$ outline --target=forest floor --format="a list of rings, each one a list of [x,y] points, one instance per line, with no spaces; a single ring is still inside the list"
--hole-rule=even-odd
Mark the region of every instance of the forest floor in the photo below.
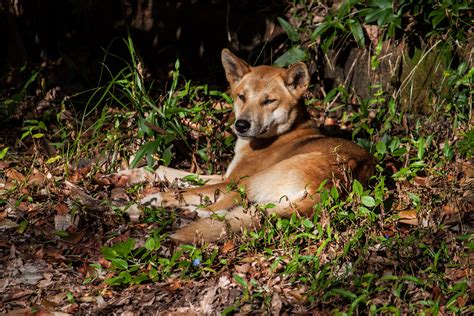
[[[197,246],[176,246],[166,236],[193,216],[172,210],[143,208],[134,204],[144,193],[181,185],[177,183],[148,183],[127,187],[108,175],[128,167],[131,159],[143,142],[143,128],[137,123],[140,111],[124,107],[105,107],[75,112],[74,99],[63,86],[44,89],[39,77],[35,77],[36,93],[3,92],[2,100],[16,103],[15,114],[0,129],[0,313],[8,315],[48,315],[87,314],[122,315],[155,314],[260,314],[264,313],[333,314],[337,312],[371,314],[408,314],[424,312],[431,314],[473,314],[474,230],[474,164],[462,142],[474,119],[471,115],[458,125],[455,116],[402,114],[387,127],[390,112],[369,111],[365,114],[358,108],[342,108],[330,117],[319,101],[308,102],[316,123],[327,129],[340,128],[350,133],[358,127],[369,126],[380,132],[364,134],[365,143],[378,160],[378,172],[369,190],[354,185],[344,197],[331,190],[310,220],[295,216],[290,219],[263,218],[260,232],[247,232],[223,243]],[[181,121],[195,147],[186,154],[178,149],[169,159],[171,166],[194,172],[216,170],[222,172],[230,159],[232,143],[227,144],[230,106],[221,98],[204,94],[190,102],[189,110],[205,103],[216,110],[215,118],[200,110],[210,125],[196,127],[185,120]],[[204,121],[193,115],[194,123]]]

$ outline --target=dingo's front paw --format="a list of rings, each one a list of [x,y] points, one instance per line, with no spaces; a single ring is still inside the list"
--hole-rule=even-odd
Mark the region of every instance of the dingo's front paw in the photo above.
[[[138,183],[149,182],[153,182],[153,174],[143,168],[136,168],[138,169],[123,170],[116,173],[111,174],[104,177],[110,178],[115,185],[119,187],[127,187]]]
[[[158,192],[156,193],[150,194],[141,199],[141,204],[147,206],[158,207],[162,206],[163,198],[163,194],[162,192]]]
[[[176,207],[181,206],[181,204],[173,192],[159,192],[148,195],[141,199],[141,204],[146,206],[157,207]]]

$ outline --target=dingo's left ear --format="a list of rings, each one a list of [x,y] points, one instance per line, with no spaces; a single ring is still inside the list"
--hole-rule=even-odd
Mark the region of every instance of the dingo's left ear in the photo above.
[[[302,62],[298,62],[289,68],[286,73],[285,83],[290,91],[291,92],[298,97],[301,97],[307,89],[309,85],[310,81],[310,77],[308,69],[306,65]]]
[[[232,53],[227,49],[223,49],[221,54],[221,58],[223,66],[225,70],[226,77],[231,86],[232,86],[242,79],[242,77],[250,71],[250,66],[243,60],[239,58]]]

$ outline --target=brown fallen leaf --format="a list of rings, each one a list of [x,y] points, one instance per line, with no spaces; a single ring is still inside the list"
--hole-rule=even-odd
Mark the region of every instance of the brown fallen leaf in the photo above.
[[[15,189],[17,186],[18,185],[13,182],[9,181],[7,181],[4,185],[3,189],[6,191]]]
[[[66,258],[56,249],[50,248],[48,248],[44,250],[45,255],[47,255],[47,256],[55,259],[58,260],[64,261]]]
[[[68,180],[73,183],[78,183],[83,177],[79,172],[75,171],[73,171],[69,177]]]
[[[167,280],[168,284],[167,289],[172,292],[181,289],[183,285],[182,281],[178,279],[169,279]]]
[[[18,209],[24,212],[28,212],[30,209],[30,204],[26,202],[20,202],[17,206]]]
[[[64,215],[69,213],[69,208],[67,204],[63,203],[59,203],[53,208],[55,209],[57,214]]]
[[[48,301],[52,302],[53,303],[58,305],[62,303],[66,299],[67,295],[67,292],[61,292],[54,295],[48,297]]]
[[[428,181],[427,177],[416,176],[413,180],[413,183],[418,186],[426,186]]]
[[[406,210],[398,212],[399,220],[399,222],[406,224],[413,225],[418,225],[417,214],[416,210],[414,209],[409,209],[411,210]]]
[[[217,286],[211,286],[202,297],[200,303],[200,310],[203,314],[208,315],[209,315],[213,314],[214,310],[213,304],[217,290]]]
[[[99,264],[103,267],[107,269],[110,268],[111,264],[111,262],[107,260],[103,257],[100,257],[98,261]]]
[[[455,268],[447,267],[446,270],[445,275],[447,279],[453,281],[457,281],[459,280],[467,277],[468,278],[470,277],[470,273],[469,269],[465,268]]]
[[[34,257],[38,259],[43,259],[44,257],[44,249],[45,248],[41,247],[34,253]]]
[[[1,221],[0,222],[0,228],[3,229],[16,228],[20,225],[15,222],[7,218]]]
[[[45,288],[52,284],[52,280],[53,274],[51,273],[43,273],[43,280],[39,281],[37,285],[38,288]]]
[[[271,304],[271,306],[272,314],[277,315],[279,315],[281,311],[283,304],[280,296],[278,293],[274,293],[272,297]]]
[[[448,203],[442,207],[442,214],[447,216],[450,215],[458,214],[460,212],[459,208],[456,204],[451,202],[452,203]]]
[[[82,230],[80,231],[68,231],[68,232],[67,236],[63,237],[62,239],[68,242],[78,244],[86,234],[86,231]]]
[[[247,264],[240,265],[236,265],[235,268],[236,271],[243,274],[247,274],[249,271],[251,267],[250,264],[246,263]]]
[[[232,240],[228,240],[228,241],[224,243],[223,247],[221,249],[222,253],[225,254],[229,253],[231,251],[235,248],[235,245]]]
[[[78,202],[83,206],[88,209],[104,211],[108,210],[108,207],[103,205],[100,201],[92,197],[87,194],[80,188],[74,184],[69,181],[65,181],[66,188],[68,191],[68,195],[73,199]]]
[[[94,174],[93,178],[94,182],[100,185],[104,186],[111,185],[113,182],[111,177],[98,172],[99,173]]]
[[[54,219],[55,229],[60,231],[64,231],[68,229],[73,223],[72,222],[73,219],[71,215],[69,214],[61,215],[63,214],[58,214],[54,216]]]
[[[12,165],[12,161],[0,161],[0,170],[6,170],[10,165],[11,163]]]
[[[26,179],[24,175],[18,171],[12,168],[11,168],[7,170],[5,174],[6,174],[7,178],[21,182],[25,181],[25,179]]]
[[[46,177],[36,169],[35,168],[33,172],[31,175],[28,179],[27,184],[30,185],[40,185],[44,183],[46,179]]]
[[[289,293],[288,294],[295,298],[297,300],[301,302],[305,301],[306,299],[301,290],[291,290],[287,292]]]

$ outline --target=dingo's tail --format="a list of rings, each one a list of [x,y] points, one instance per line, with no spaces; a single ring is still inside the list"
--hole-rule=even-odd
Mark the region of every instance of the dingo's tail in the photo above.
[[[254,206],[252,206],[248,209],[239,206],[226,213],[224,219],[202,218],[189,224],[170,236],[172,240],[181,243],[189,243],[217,241],[229,237],[229,235],[240,232],[243,229],[256,229],[260,227],[261,211]],[[291,206],[285,205],[278,205],[265,211],[269,214],[275,214],[282,217],[287,217],[296,211],[307,213],[318,200],[307,198],[296,203],[292,203]]]

